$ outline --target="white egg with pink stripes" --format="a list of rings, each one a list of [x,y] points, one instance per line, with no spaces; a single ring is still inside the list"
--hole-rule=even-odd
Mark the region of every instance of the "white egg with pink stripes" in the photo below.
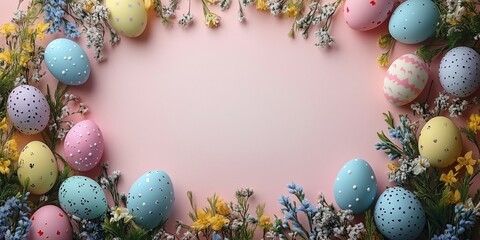
[[[396,59],[390,66],[384,79],[384,94],[388,102],[395,106],[401,106],[411,102],[421,94],[425,87],[428,81],[428,66],[425,60],[414,54],[405,54]]]

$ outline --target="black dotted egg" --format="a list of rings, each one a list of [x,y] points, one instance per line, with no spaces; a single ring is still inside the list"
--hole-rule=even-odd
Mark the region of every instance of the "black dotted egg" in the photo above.
[[[392,187],[394,188],[389,188],[382,193],[378,199],[374,211],[374,221],[380,233],[388,239],[393,239],[397,240],[406,239],[415,239],[421,234],[426,222],[426,216],[421,204],[417,198],[412,192],[400,187]]]
[[[65,180],[60,187],[58,195],[60,204],[63,210],[72,215],[85,219],[94,219],[104,214],[107,208],[107,203],[105,193],[98,183],[90,178],[82,176],[72,176]]]
[[[456,47],[447,52],[440,62],[439,71],[439,79],[442,86],[447,92],[457,97],[467,97],[474,93],[480,85],[480,54],[473,49],[466,47]]]
[[[13,124],[14,127],[22,133],[30,135],[41,132],[48,124],[50,113],[50,108],[43,94],[35,87],[27,85],[21,85],[12,90],[12,91],[9,95],[7,105],[7,111],[9,118]]]

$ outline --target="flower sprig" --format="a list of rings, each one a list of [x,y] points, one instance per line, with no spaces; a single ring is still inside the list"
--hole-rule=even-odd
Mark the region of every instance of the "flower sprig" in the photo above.
[[[31,210],[27,202],[29,194],[30,193],[26,192],[22,194],[19,193],[15,196],[8,199],[0,205],[0,239],[14,240],[15,239],[25,239],[28,237],[29,229],[32,223],[29,216]]]

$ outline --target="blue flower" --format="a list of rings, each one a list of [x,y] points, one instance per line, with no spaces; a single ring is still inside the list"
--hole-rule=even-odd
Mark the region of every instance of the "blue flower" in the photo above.
[[[21,199],[14,197],[9,198],[5,202],[0,208],[0,239],[13,240],[19,239],[23,239],[27,238],[31,222],[27,215],[31,211],[26,202],[29,195],[27,192]]]
[[[62,28],[63,26],[66,37],[71,38],[76,38],[80,36],[80,32],[78,31],[78,27],[67,19],[65,18],[66,14],[64,9],[67,5],[65,1],[61,0],[39,0],[43,4],[44,18],[45,22],[49,23],[48,33],[52,34],[56,32],[62,32]]]

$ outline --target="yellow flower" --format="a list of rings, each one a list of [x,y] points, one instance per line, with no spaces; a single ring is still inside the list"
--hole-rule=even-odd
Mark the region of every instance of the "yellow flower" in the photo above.
[[[478,114],[471,114],[468,121],[467,122],[468,128],[476,134],[477,132],[480,128],[480,115]]]
[[[228,206],[222,199],[218,198],[217,197],[215,204],[215,209],[216,213],[221,214],[219,215],[224,215],[224,216],[229,214],[230,212],[230,210]]]
[[[30,58],[28,55],[24,54],[22,54],[20,58],[19,64],[24,67],[26,66]]]
[[[7,49],[2,52],[0,52],[0,61],[4,61],[5,63],[10,64],[13,62],[12,57],[11,51]]]
[[[49,26],[49,23],[44,22],[40,22],[38,23],[37,24],[36,31],[37,35],[40,40],[44,40],[45,38],[45,34],[44,34],[47,30]]]
[[[11,138],[5,143],[4,148],[4,152],[6,155],[6,156],[15,161],[18,160],[19,157],[18,148],[17,142],[15,138]]]
[[[205,0],[208,4],[213,5],[217,4],[219,1],[220,0]]]
[[[205,24],[210,28],[214,28],[218,27],[220,21],[220,17],[217,15],[211,12],[208,12],[205,16]]]
[[[449,174],[442,173],[441,177],[440,175],[440,180],[444,182],[445,184],[450,186],[455,183],[457,182],[456,175],[457,173],[454,174],[452,170],[451,170],[447,173]]]
[[[8,126],[6,117],[4,117],[0,122],[0,131],[3,132],[7,132],[8,130]]]
[[[210,222],[209,220],[211,217],[211,213],[200,209],[198,210],[197,211],[197,220],[192,223],[191,228],[195,231],[201,231],[206,229],[210,226]]]
[[[154,0],[144,0],[144,6],[146,11],[148,11],[152,9],[154,5]]]
[[[398,166],[392,163],[388,163],[387,166],[389,170],[393,173],[394,173],[398,170]]]
[[[285,16],[288,17],[296,17],[298,13],[298,11],[296,5],[292,2],[290,2],[290,3],[286,9],[284,13]]]
[[[266,11],[267,9],[267,7],[266,0],[257,0],[256,3],[256,9],[263,11]]]
[[[89,12],[91,12],[92,8],[93,10],[94,5],[95,5],[93,1],[89,0],[85,3],[84,7],[84,11]]]
[[[218,214],[208,219],[212,229],[215,231],[221,230],[223,227],[224,226],[230,222],[229,219],[228,219],[221,215]]]
[[[31,43],[25,42],[22,45],[22,50],[28,53],[32,53],[34,50],[34,49]]]
[[[10,173],[10,169],[9,167],[11,163],[9,160],[5,160],[2,158],[0,158],[0,173],[3,174],[8,174]]]
[[[270,218],[270,216],[266,215],[262,215],[264,216],[260,217],[259,222],[259,226],[266,229],[270,228],[272,225]]]
[[[454,26],[458,24],[458,22],[455,18],[451,18],[453,19],[450,19],[450,23],[453,27]]]
[[[6,35],[10,35],[11,33],[16,31],[17,30],[15,25],[14,25],[10,23],[7,23],[0,26],[0,34]]]
[[[385,49],[389,49],[394,39],[393,38],[390,34],[386,34],[381,36],[380,37],[378,40],[378,44],[380,48]]]
[[[377,60],[377,64],[378,62],[379,66],[383,67],[387,67],[389,63],[389,59],[388,61],[389,56],[389,52],[384,52],[386,53],[382,53],[382,54]]]
[[[473,167],[477,162],[477,160],[474,160],[472,157],[472,151],[470,151],[466,153],[464,157],[461,156],[457,158],[457,160],[458,164],[455,166],[455,170],[458,171],[464,166],[465,166],[469,175],[473,175],[474,168]]]

